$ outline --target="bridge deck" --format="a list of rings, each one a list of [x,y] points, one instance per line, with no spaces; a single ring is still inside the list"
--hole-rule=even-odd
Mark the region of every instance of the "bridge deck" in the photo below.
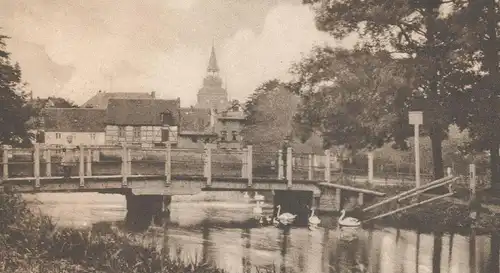
[[[166,148],[142,149],[127,147],[80,147],[73,151],[75,159],[70,178],[64,178],[61,174],[61,152],[53,148],[37,145],[32,149],[19,151],[20,149],[6,149],[2,150],[1,186],[20,192],[95,191],[99,192],[110,191],[120,192],[132,190],[166,194],[192,194],[204,190],[299,190],[312,191],[317,194],[321,192],[320,188],[325,187],[377,196],[384,194],[364,189],[331,183],[337,174],[332,169],[329,152],[319,156],[325,157],[323,161],[331,164],[314,164],[315,155],[307,154],[293,154],[290,149],[281,155],[274,152],[254,154],[250,145],[247,150],[236,151],[172,149],[168,144]],[[21,156],[16,158],[15,150]],[[373,176],[366,179],[374,181]]]

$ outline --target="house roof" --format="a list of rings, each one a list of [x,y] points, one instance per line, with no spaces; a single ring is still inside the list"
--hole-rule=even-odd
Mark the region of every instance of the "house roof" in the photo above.
[[[139,99],[110,99],[107,109],[107,115],[106,124],[121,125],[150,125],[148,126],[162,125],[161,113],[171,112],[175,124],[179,124],[179,118],[180,100]]]
[[[76,108],[47,108],[42,110],[42,114],[44,122],[43,128],[49,132],[105,132],[105,127],[106,111],[102,109]]]
[[[211,129],[210,122],[211,112],[209,109],[191,108],[182,108],[180,112],[181,114],[180,130],[180,134],[186,134],[193,135],[197,134],[201,135],[212,134],[214,133],[212,127]]]
[[[102,92],[100,91],[81,106],[84,108],[89,107],[93,108],[106,109],[108,105],[110,99],[153,99],[154,97],[153,93],[130,92]]]

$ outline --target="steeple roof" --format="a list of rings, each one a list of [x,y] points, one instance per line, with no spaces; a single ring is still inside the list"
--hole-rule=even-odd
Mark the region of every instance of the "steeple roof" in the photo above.
[[[214,45],[212,45],[212,49],[211,53],[207,70],[207,72],[219,72],[219,69],[217,61],[216,56]]]

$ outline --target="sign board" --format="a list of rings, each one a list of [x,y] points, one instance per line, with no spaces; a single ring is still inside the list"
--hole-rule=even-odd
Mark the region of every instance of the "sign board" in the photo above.
[[[419,125],[423,124],[423,112],[421,111],[410,111],[409,114],[409,124],[414,125]]]

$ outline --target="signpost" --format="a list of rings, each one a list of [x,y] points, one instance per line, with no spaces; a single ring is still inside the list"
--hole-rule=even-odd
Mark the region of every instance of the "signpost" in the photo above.
[[[409,114],[409,124],[414,125],[414,141],[415,163],[415,173],[416,187],[420,187],[420,166],[419,145],[419,125],[423,125],[423,112],[421,111],[410,111]]]

